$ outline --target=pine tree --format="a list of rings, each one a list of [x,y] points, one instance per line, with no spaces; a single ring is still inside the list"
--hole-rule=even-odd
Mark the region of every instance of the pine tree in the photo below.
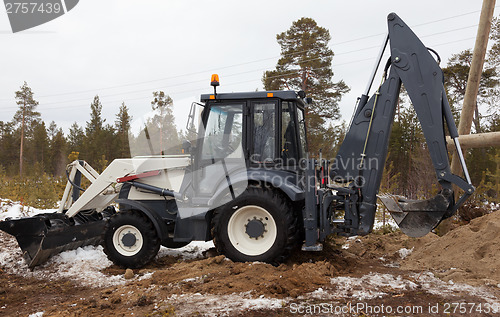
[[[464,98],[470,67],[472,60],[472,54],[471,50],[466,50],[456,54],[452,55],[443,71],[445,79],[445,85],[447,89],[448,98],[450,102],[450,105],[456,108],[461,108],[460,105]],[[473,121],[476,133],[482,133],[481,122],[481,116],[479,110],[478,104],[487,103],[489,99],[493,96],[495,91],[500,83],[496,69],[496,66],[486,63],[481,75],[480,84],[480,88],[478,92],[477,100],[474,119]]]
[[[91,114],[90,121],[87,122],[86,131],[86,135],[91,135],[98,132],[102,130],[104,125],[105,119],[103,120],[101,117],[102,109],[102,105],[101,103],[98,95],[97,94],[94,98],[93,102],[91,104]]]
[[[190,122],[189,126],[185,132],[182,139],[190,141],[192,144],[196,144],[197,136],[198,138],[197,132],[197,128],[194,123],[194,120]]]
[[[119,112],[116,116],[115,125],[117,136],[118,146],[117,157],[130,157],[131,153],[130,152],[130,148],[128,136],[129,134],[130,125],[132,118],[128,112],[128,108],[123,101],[120,107]]]
[[[0,147],[3,151],[0,151],[0,165],[3,166],[2,170],[4,170],[7,175],[13,175],[18,168],[17,164],[19,156],[19,148],[14,129],[15,124],[12,122],[6,122],[0,121]]]
[[[488,118],[494,117],[498,110],[497,102],[500,102],[500,80],[497,68],[500,64],[500,46],[498,32],[499,30],[498,19],[492,31],[491,39],[495,42],[488,52],[488,56],[483,67],[473,120],[473,132],[478,133],[488,132]],[[472,58],[472,54],[471,50],[466,50],[452,56],[443,70],[445,78],[445,85],[451,105],[455,108],[460,108],[464,98]],[[491,161],[491,154],[494,149],[490,148],[475,148],[467,150],[469,162],[474,162],[474,164],[468,164],[469,174],[473,184],[477,186],[483,182],[484,178],[484,171],[495,167],[495,163]]]
[[[20,106],[19,110],[15,113],[14,118],[14,122],[19,125],[21,133],[20,138],[19,170],[19,174],[22,178],[23,172],[24,148],[25,137],[30,131],[32,122],[40,118],[40,113],[35,110],[38,105],[38,101],[34,100],[32,91],[25,81],[23,85],[20,88],[20,90],[15,92],[16,103]]]
[[[119,144],[118,144],[116,131],[114,126],[110,124],[106,124],[103,129],[99,135],[98,144],[100,144],[99,151],[97,152],[100,166],[104,166],[102,170],[106,167],[108,163],[115,159],[119,157]],[[106,165],[105,165],[101,162],[106,162]]]
[[[57,127],[54,121],[52,121],[48,129],[49,143],[50,153],[49,157],[50,159],[50,163],[49,167],[45,171],[54,176],[62,176],[65,169],[66,163],[66,140],[62,129]]]
[[[151,120],[150,125],[148,128],[148,132],[153,144],[153,148],[159,148],[159,154],[180,154],[180,146],[179,135],[175,123],[175,119],[173,113],[173,101],[170,96],[166,95],[163,91],[157,91],[152,93],[154,98],[151,104],[152,108],[155,113]]]
[[[486,62],[487,66],[496,70],[500,67],[500,19],[494,17],[490,34],[490,38],[493,42],[493,44],[489,50]],[[500,93],[499,89],[496,89],[491,92],[488,111],[490,113],[487,115],[494,117],[500,117],[500,111],[498,105],[500,101]],[[498,73],[497,71],[497,76],[500,76]]]
[[[435,174],[421,127],[412,105],[409,103],[409,99],[404,97],[404,93],[398,108],[398,114],[393,125],[389,144],[387,161],[385,163],[385,168],[387,172],[385,182],[390,184],[396,181],[398,185],[393,193],[405,196],[412,199],[419,199],[423,196],[431,195],[436,179]]]
[[[277,35],[277,40],[281,48],[281,57],[278,61],[275,70],[265,72],[262,81],[266,90],[279,90],[284,89],[303,90],[307,96],[312,97],[314,102],[306,108],[306,121],[308,132],[309,150],[315,154],[324,144],[333,143],[332,136],[326,133],[327,129],[326,121],[340,118],[338,106],[343,94],[349,91],[348,87],[342,80],[336,83],[332,82],[333,73],[331,65],[334,52],[327,46],[331,38],[328,30],[319,26],[312,18],[301,18],[293,23],[289,30]]]
[[[81,158],[87,161],[92,165],[95,165],[101,158],[102,153],[109,144],[104,143],[102,139],[105,119],[102,119],[101,115],[102,111],[102,105],[97,94],[90,106],[91,110],[90,116],[90,120],[86,124],[85,132],[85,136],[83,144],[83,150],[81,154]]]
[[[80,127],[75,121],[70,128],[67,140],[69,148],[69,152],[80,152],[82,149],[85,136],[85,134],[82,127]]]
[[[46,163],[50,161],[49,157],[50,153],[49,144],[49,139],[44,121],[38,120],[33,123],[33,135],[27,144],[28,161],[32,167],[34,164],[38,164],[40,170],[45,171],[46,167],[47,167]]]

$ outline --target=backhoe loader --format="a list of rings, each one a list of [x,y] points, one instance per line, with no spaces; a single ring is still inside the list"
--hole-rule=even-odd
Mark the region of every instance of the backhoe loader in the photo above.
[[[109,259],[121,267],[136,268],[144,266],[155,257],[161,245],[171,248],[181,247],[195,240],[213,241],[218,251],[234,261],[260,261],[275,263],[283,262],[297,245],[306,251],[321,251],[324,239],[330,234],[363,235],[370,233],[373,227],[378,197],[384,203],[403,232],[414,237],[423,236],[455,212],[474,191],[462,154],[455,125],[443,84],[443,74],[436,60],[440,58],[433,50],[426,48],[405,23],[392,12],[388,17],[388,30],[365,92],[359,98],[348,131],[335,159],[329,160],[309,158],[304,111],[312,101],[303,91],[269,91],[217,93],[218,76],[212,76],[213,93],[201,95],[201,101],[192,104],[187,127],[198,126],[196,139],[182,143],[183,155],[165,155],[146,126],[133,138],[148,155],[135,155],[131,158],[114,160],[100,175],[85,161],[74,161],[68,167],[68,181],[58,212],[42,214],[30,218],[8,219],[0,223],[0,229],[16,237],[30,268],[42,263],[52,254],[82,245],[101,243]],[[391,129],[402,83],[406,89],[420,121],[440,189],[435,197],[425,200],[410,200],[390,195],[378,196]],[[445,126],[454,141],[465,179],[451,173],[445,139]],[[383,82],[369,98],[371,87],[388,45],[391,56],[383,68]],[[461,189],[462,195],[455,202],[453,184]],[[81,193],[82,176],[92,183]]]

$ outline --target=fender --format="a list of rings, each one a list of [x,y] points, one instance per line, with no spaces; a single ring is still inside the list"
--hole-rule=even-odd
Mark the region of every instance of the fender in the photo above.
[[[300,201],[305,199],[305,191],[299,186],[300,182],[297,178],[298,175],[282,170],[251,169],[245,172],[241,172],[234,175],[230,175],[231,184],[237,189],[233,191],[242,193],[246,189],[248,182],[252,181],[263,182],[271,185],[271,186],[280,190],[292,201]],[[213,206],[216,201],[218,201],[221,196],[228,193],[228,185],[226,181],[223,181],[212,197],[208,202],[208,206]]]
[[[267,183],[280,190],[292,201],[299,201],[305,199],[305,194],[304,190],[300,186],[301,180],[297,179],[298,175],[293,173],[290,173],[285,170],[248,170],[248,180],[258,181]]]
[[[128,199],[116,199],[115,202],[122,205],[128,206],[127,210],[130,209],[138,210],[144,213],[152,222],[161,241],[164,241],[164,239],[168,238],[168,231],[166,225],[163,220],[158,214],[158,213],[150,208],[144,203]]]

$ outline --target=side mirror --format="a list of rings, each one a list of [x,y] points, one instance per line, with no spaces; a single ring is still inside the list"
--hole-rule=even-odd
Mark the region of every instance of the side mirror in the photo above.
[[[311,97],[307,97],[306,99],[305,97],[305,102],[310,105],[311,103],[312,105],[312,98]]]
[[[192,146],[190,141],[188,140],[184,140],[182,144],[182,153],[185,154],[190,154],[191,152],[191,150]]]

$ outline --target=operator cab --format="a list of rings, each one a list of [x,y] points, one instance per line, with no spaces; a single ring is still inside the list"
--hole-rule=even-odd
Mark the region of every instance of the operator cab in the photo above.
[[[229,159],[243,157],[250,166],[279,166],[288,167],[297,166],[300,159],[305,158],[307,150],[306,133],[304,114],[304,102],[295,91],[264,91],[262,92],[228,93],[205,94],[201,96],[201,100],[204,104],[202,115],[203,126],[198,133],[205,133],[199,136],[197,145],[200,161],[225,158]]]
[[[193,148],[189,150],[192,155],[191,177],[186,179],[185,186],[189,182],[193,191],[190,195],[193,203],[199,206],[206,205],[212,206],[216,197],[229,186],[232,196],[239,190],[244,191],[248,181],[259,181],[268,182],[272,179],[284,179],[288,177],[296,184],[303,174],[305,166],[298,163],[306,157],[307,147],[305,119],[304,121],[305,93],[292,91],[268,91],[225,93],[217,93],[215,88],[219,85],[217,76],[212,76],[212,84],[215,93],[201,95],[201,103],[193,103],[186,128],[191,128],[190,132],[196,132],[197,137]],[[237,189],[234,183],[238,183],[241,188]],[[194,126],[198,126],[198,131],[194,131]],[[190,148],[189,143],[186,148]]]

